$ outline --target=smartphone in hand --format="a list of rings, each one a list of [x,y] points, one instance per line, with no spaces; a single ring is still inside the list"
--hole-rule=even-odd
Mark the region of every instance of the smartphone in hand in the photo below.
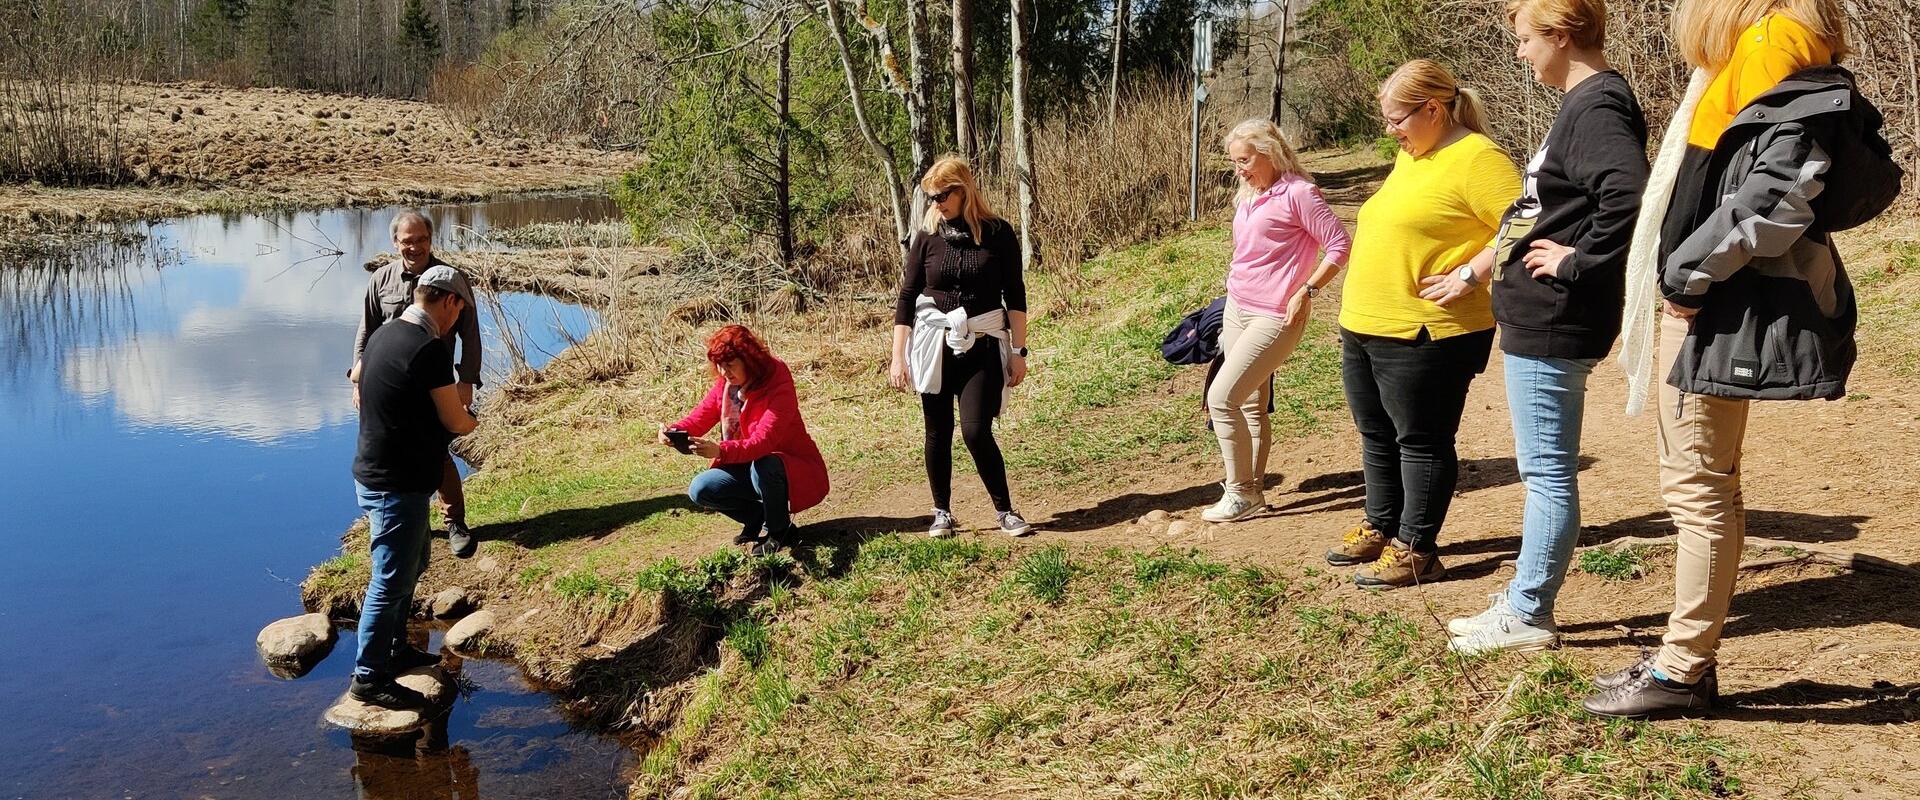
[[[690,435],[687,431],[675,429],[668,429],[664,432],[674,448],[682,454],[692,454],[690,442]]]

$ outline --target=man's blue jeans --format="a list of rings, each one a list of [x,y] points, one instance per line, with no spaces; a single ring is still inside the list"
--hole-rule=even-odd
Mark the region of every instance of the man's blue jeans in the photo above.
[[[1522,537],[1515,578],[1507,585],[1507,602],[1514,613],[1533,624],[1551,623],[1556,596],[1562,585],[1580,533],[1580,512],[1577,473],[1587,381],[1598,359],[1571,359],[1505,354],[1505,381],[1514,433],[1517,465],[1526,490]]]
[[[428,565],[429,541],[429,503],[433,490],[415,493],[377,491],[355,482],[358,505],[367,513],[370,535],[370,579],[363,601],[358,630],[358,646],[353,674],[355,678],[393,677],[390,667],[391,656],[406,643],[406,626],[411,614],[416,584]]]
[[[752,532],[764,526],[769,537],[778,537],[785,534],[792,526],[790,515],[787,477],[780,456],[770,455],[748,464],[732,464],[710,469],[695,477],[688,490],[690,500],[700,507],[720,512],[741,523],[745,531]]]

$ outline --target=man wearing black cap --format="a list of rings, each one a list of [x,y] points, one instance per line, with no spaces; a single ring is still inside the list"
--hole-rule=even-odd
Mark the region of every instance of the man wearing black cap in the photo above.
[[[455,383],[451,353],[443,338],[473,303],[466,278],[448,265],[428,267],[416,280],[412,303],[392,323],[381,325],[367,340],[358,366],[360,409],[358,446],[353,468],[358,503],[368,516],[371,560],[370,579],[362,605],[355,665],[349,694],[363,702],[389,709],[425,707],[425,697],[393,680],[407,670],[438,663],[439,658],[411,647],[405,636],[415,588],[429,561],[428,502],[440,484],[449,442],[477,426]]]
[[[359,384],[364,347],[372,334],[386,323],[393,321],[413,302],[413,291],[422,273],[435,266],[446,266],[432,252],[433,222],[418,211],[404,211],[394,218],[389,228],[398,257],[375,270],[370,277],[354,346],[354,365],[347,375],[353,383],[356,408],[360,401]],[[463,405],[471,405],[474,390],[481,384],[481,339],[476,308],[470,303],[454,326],[440,337],[453,355],[456,336],[459,346],[454,369]],[[451,454],[443,458],[441,482],[438,487],[447,523],[449,549],[456,557],[467,558],[475,552],[475,543],[466,524],[463,486]]]

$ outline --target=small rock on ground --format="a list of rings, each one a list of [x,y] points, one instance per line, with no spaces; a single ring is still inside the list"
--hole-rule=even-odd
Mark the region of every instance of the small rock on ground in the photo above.
[[[450,619],[468,615],[478,604],[475,594],[462,587],[451,587],[436,594],[431,600],[430,611],[433,617],[439,619]]]

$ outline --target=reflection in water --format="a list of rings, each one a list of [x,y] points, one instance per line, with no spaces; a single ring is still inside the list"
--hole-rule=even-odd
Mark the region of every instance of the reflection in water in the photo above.
[[[139,226],[134,237],[87,242],[50,258],[0,254],[0,497],[9,514],[0,524],[0,645],[0,798],[204,797],[222,798],[473,797],[478,774],[492,798],[617,797],[629,755],[618,743],[573,731],[550,703],[506,664],[467,663],[479,687],[403,759],[380,748],[361,750],[317,719],[348,683],[354,642],[348,629],[331,656],[298,681],[274,679],[257,661],[253,636],[269,621],[301,612],[296,577],[339,551],[339,535],[358,515],[348,474],[356,434],[346,373],[367,275],[358,265],[390,247],[388,223],[398,209],[356,209],[294,214],[201,216]],[[448,230],[609,215],[607,201],[546,199],[425,209]],[[592,326],[592,314],[545,298],[510,293],[496,298],[524,326],[532,359],[563,346],[552,320],[581,335]],[[497,340],[485,343],[492,366],[505,367]]]
[[[465,746],[449,746],[446,718],[442,715],[418,731],[402,736],[385,737],[354,735],[350,741],[356,758],[351,773],[355,796],[363,800],[475,800],[480,797],[479,774]]]

